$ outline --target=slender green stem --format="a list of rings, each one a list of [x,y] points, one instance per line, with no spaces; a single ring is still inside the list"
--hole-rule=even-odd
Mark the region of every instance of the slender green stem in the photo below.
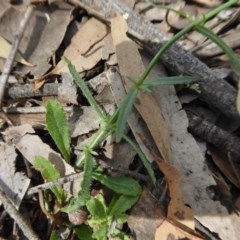
[[[196,25],[203,25],[205,22],[213,17],[223,10],[238,2],[240,0],[230,0],[224,4],[222,4],[218,7],[205,14],[202,18],[195,21],[191,23],[186,27],[179,32],[174,36],[167,42],[165,43],[154,57],[147,67],[144,72],[139,79],[137,83],[138,86],[141,85],[149,74],[152,69],[165,52],[179,39],[184,35],[190,31],[195,28]]]

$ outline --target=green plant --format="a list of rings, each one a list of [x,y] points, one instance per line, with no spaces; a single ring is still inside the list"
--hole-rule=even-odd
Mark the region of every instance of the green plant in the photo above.
[[[91,215],[89,222],[91,229],[83,225],[74,229],[77,234],[85,234],[95,239],[105,239],[113,221],[115,220],[119,223],[126,220],[125,211],[132,207],[137,200],[141,192],[141,188],[137,181],[127,177],[111,177],[104,175],[102,171],[96,164],[94,159],[97,155],[96,149],[102,141],[104,141],[110,134],[115,133],[117,142],[123,139],[129,143],[135,150],[141,159],[153,183],[155,183],[155,176],[150,164],[138,146],[126,135],[124,131],[128,116],[132,108],[139,91],[150,91],[155,86],[167,84],[189,84],[197,81],[198,77],[186,76],[156,78],[145,81],[153,67],[158,61],[169,47],[185,34],[190,31],[195,30],[206,36],[213,41],[228,54],[238,72],[240,72],[240,64],[238,59],[233,52],[220,38],[204,27],[205,22],[214,16],[222,10],[237,2],[237,0],[231,0],[204,15],[200,20],[196,20],[192,22],[184,29],[178,33],[161,48],[140,77],[137,79],[128,78],[132,82],[132,86],[120,107],[112,116],[107,116],[98,105],[93,97],[84,81],[69,60],[65,58],[69,69],[74,79],[89,103],[98,114],[101,120],[101,125],[99,129],[91,138],[83,150],[83,154],[76,164],[77,168],[83,167],[83,178],[77,197],[72,199],[70,203],[60,210],[67,212],[73,211],[81,207],[86,206]],[[70,138],[68,132],[66,116],[61,106],[54,101],[48,101],[47,106],[46,122],[49,132],[66,161],[70,163]],[[91,196],[90,191],[91,185],[93,180],[97,180],[115,193],[108,207],[103,197],[100,193],[96,197]],[[36,160],[36,167],[40,168],[46,181],[51,181],[53,174],[57,178],[57,172],[54,172],[54,167],[44,163],[48,160],[37,157]],[[62,188],[51,188],[59,203],[63,203],[62,196],[64,196]],[[121,235],[124,239],[125,237],[117,228],[113,231],[113,235]]]

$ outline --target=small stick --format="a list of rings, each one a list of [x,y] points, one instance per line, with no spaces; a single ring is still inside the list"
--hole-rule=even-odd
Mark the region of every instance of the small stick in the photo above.
[[[53,187],[57,185],[64,184],[75,180],[79,178],[82,178],[83,173],[75,173],[77,174],[68,175],[66,176],[53,181],[39,185],[35,187],[30,188],[27,193],[27,196],[29,196],[35,193],[39,192],[39,190],[45,190]]]
[[[12,203],[7,197],[1,188],[0,186],[0,201],[3,203],[4,207],[4,208],[8,213],[14,220],[18,225],[22,231],[25,236],[29,239],[34,240],[40,240],[40,239],[33,230],[30,225],[26,220],[17,210]]]
[[[2,102],[4,95],[5,87],[9,77],[11,69],[12,68],[16,53],[17,53],[26,25],[31,15],[34,8],[32,5],[29,5],[25,13],[24,17],[21,21],[20,24],[19,29],[16,34],[14,39],[11,51],[5,63],[0,80],[0,109],[2,106]]]

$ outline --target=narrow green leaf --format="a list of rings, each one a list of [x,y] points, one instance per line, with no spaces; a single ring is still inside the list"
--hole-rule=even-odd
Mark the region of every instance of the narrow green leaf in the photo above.
[[[128,136],[124,135],[123,138],[124,136],[125,141],[127,141],[132,147],[138,155],[140,158],[149,175],[150,176],[153,183],[154,185],[156,182],[156,180],[154,172],[150,163],[143,152],[141,150]]]
[[[90,154],[87,149],[85,152],[84,166],[83,175],[83,179],[81,183],[81,189],[78,194],[78,197],[74,199],[73,199],[72,203],[61,210],[68,213],[76,210],[84,206],[85,206],[86,202],[90,199],[90,189],[92,181],[93,164],[93,160],[91,154]]]
[[[110,204],[108,212],[108,215],[113,216],[119,217],[117,216],[125,212],[133,206],[137,201],[139,197],[140,196],[131,196],[121,195],[115,202],[114,200],[114,204]]]
[[[93,174],[93,178],[100,182],[107,187],[117,193],[122,194],[129,196],[139,196],[141,193],[141,187],[137,181],[129,177],[123,176],[112,176],[112,177],[101,174],[94,172]]]
[[[175,76],[171,77],[159,77],[146,81],[142,84],[141,88],[150,88],[161,85],[166,85],[183,84],[190,84],[198,81],[199,79],[199,77],[187,76]]]
[[[81,77],[77,71],[75,67],[70,61],[70,60],[65,57],[63,57],[64,60],[68,65],[69,70],[76,83],[79,87],[83,93],[84,95],[87,99],[89,103],[98,114],[102,121],[105,122],[107,119],[107,117],[102,110],[98,105],[97,103],[93,97],[88,87],[85,82]]]
[[[41,172],[41,173],[43,177],[47,182],[51,182],[52,181],[60,178],[60,174],[49,160],[44,158],[45,157],[37,156],[36,157],[34,163],[34,167]],[[58,202],[61,204],[63,200],[64,195],[64,191],[62,187],[63,186],[55,186],[51,188],[51,190],[54,194],[56,197]]]
[[[198,32],[204,35],[208,38],[210,39],[218,45],[228,56],[232,62],[234,66],[238,73],[240,73],[240,60],[229,46],[227,46],[225,42],[218,36],[210,30],[205,27],[201,25],[196,25],[195,28]]]
[[[129,92],[128,92],[126,97],[120,107],[119,115],[117,120],[116,133],[116,141],[119,142],[122,138],[124,134],[124,131],[125,129],[128,116],[132,108],[137,95],[138,91],[135,87],[132,87]]]
[[[90,227],[89,227],[85,225],[79,225],[81,226],[74,227],[74,230],[77,236],[80,240],[95,240],[92,237],[92,233],[93,233]]]
[[[88,201],[86,203],[87,208],[90,213],[95,219],[104,220],[107,218],[107,209],[105,201],[102,195],[103,194],[99,194],[95,197],[90,197],[92,198]]]
[[[65,111],[59,103],[53,100],[49,100],[46,105],[46,122],[49,133],[53,139],[58,148],[62,154],[65,160],[69,163],[70,161],[70,139],[68,125]]]
[[[52,231],[50,236],[49,240],[58,240],[58,236],[56,232],[54,231]]]

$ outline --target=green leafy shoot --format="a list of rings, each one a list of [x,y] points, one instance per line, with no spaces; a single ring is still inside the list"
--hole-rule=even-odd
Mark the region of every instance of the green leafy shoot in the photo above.
[[[98,105],[92,95],[88,87],[85,82],[81,77],[77,71],[74,65],[65,57],[63,57],[64,60],[68,65],[69,70],[74,79],[76,83],[82,91],[84,95],[88,101],[89,103],[93,108],[99,116],[101,118],[102,122],[106,122],[108,119],[104,112],[102,110]]]
[[[43,177],[47,182],[51,182],[52,181],[60,178],[60,174],[58,171],[50,161],[41,156],[36,156],[35,160],[34,165],[35,168],[40,171]],[[55,186],[50,189],[52,191],[56,198],[59,205],[60,206],[62,206],[63,203],[65,198],[65,194],[62,186]]]
[[[119,194],[121,194],[129,196],[138,196],[140,195],[142,190],[140,184],[135,180],[129,177],[123,176],[107,176],[97,172],[93,172],[93,178],[101,183],[106,186],[106,187]]]
[[[116,220],[117,224],[121,224],[127,221],[127,215],[123,213],[131,208],[136,202],[138,198],[138,196],[133,197],[121,195],[116,195],[113,197],[109,207],[107,207],[105,200],[101,193],[96,196],[92,198],[88,201],[86,205],[91,215],[90,219],[89,219],[88,223],[93,229],[93,233],[92,238],[99,240],[106,240],[112,237],[113,238],[118,236],[122,236],[121,240],[122,239],[129,239],[124,233],[117,229],[113,229],[110,234],[110,229],[113,221]]]
[[[154,184],[156,183],[156,179],[154,173],[154,172],[150,163],[139,147],[128,137],[125,134],[123,137],[125,141],[129,143],[138,155],[140,158],[144,166],[147,171],[149,176],[150,176],[153,183]]]
[[[92,237],[95,239],[100,240],[107,240],[107,235],[108,229],[111,223],[111,219],[108,219],[107,216],[107,207],[104,199],[102,195],[100,194],[99,194],[95,197],[91,197],[91,198],[86,204],[87,208],[91,215],[91,217],[88,222],[88,223],[93,229],[93,233]]]
[[[46,105],[46,122],[49,133],[53,139],[58,148],[62,154],[65,160],[69,163],[70,161],[70,139],[68,126],[67,121],[66,114],[64,110],[60,104],[54,100],[49,100]]]
[[[74,198],[71,204],[62,209],[62,211],[67,212],[71,212],[76,210],[84,206],[85,206],[86,202],[90,199],[90,189],[92,182],[93,162],[93,158],[89,150],[87,149],[84,150],[85,154],[84,164],[83,175],[83,179],[81,183],[81,189],[78,193],[78,194],[77,198]]]

